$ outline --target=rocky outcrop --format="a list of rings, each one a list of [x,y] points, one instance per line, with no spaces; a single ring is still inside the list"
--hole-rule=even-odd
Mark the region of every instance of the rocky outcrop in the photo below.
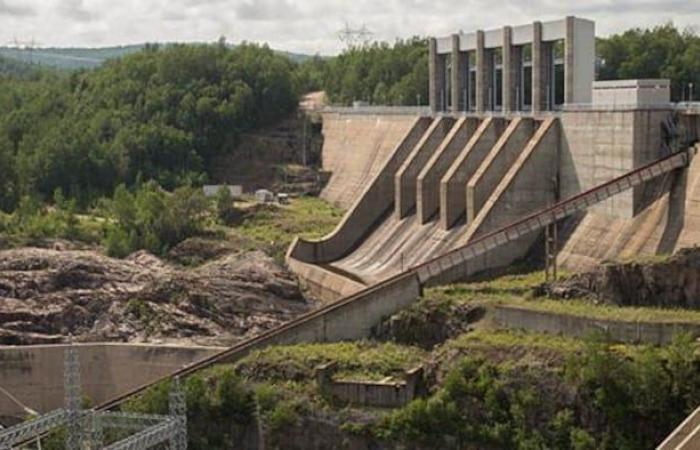
[[[195,343],[203,345],[229,345],[236,341],[275,327],[311,309],[312,305],[304,299],[293,276],[262,252],[229,254],[193,269],[175,267],[145,252],[139,252],[123,260],[109,258],[93,251],[59,250],[26,248],[0,252],[0,344],[29,344],[65,342],[70,339],[78,341],[110,341]]]
[[[458,304],[451,302],[428,302],[424,301],[406,309],[380,322],[373,330],[373,337],[379,340],[387,340],[406,345],[415,345],[423,348],[430,349],[469,330],[473,325],[484,317],[486,311],[482,306],[467,304]]]
[[[549,295],[560,298],[591,297],[599,301],[616,305],[653,306],[675,308],[700,309],[700,248],[690,248],[681,250],[671,257],[661,259],[626,263],[603,263],[593,271],[575,275],[568,279],[548,285],[546,290]]]

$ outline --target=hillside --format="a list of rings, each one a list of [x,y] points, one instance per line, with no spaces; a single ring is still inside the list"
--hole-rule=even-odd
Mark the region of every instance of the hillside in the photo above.
[[[544,448],[589,450],[654,448],[699,402],[698,343],[688,334],[677,332],[664,347],[649,345],[650,334],[622,341],[615,332],[626,324],[655,327],[681,322],[700,329],[699,311],[626,306],[598,305],[594,299],[557,300],[541,296],[547,291],[543,272],[532,272],[468,284],[428,289],[420,302],[391,317],[375,329],[372,340],[267,347],[230,364],[217,366],[193,375],[186,380],[187,392],[198,392],[189,399],[199,408],[188,416],[190,448],[232,448],[228,442],[253,449],[261,440],[275,448],[295,449],[324,448],[355,449],[523,449]],[[126,409],[157,412],[168,391],[159,387],[130,402]],[[403,382],[419,366],[423,371],[407,401],[388,394],[405,390]],[[599,324],[607,320],[609,333],[578,335],[577,328],[591,318]],[[546,312],[565,325],[557,334],[541,325],[554,322],[537,318]],[[521,317],[531,314],[532,320],[516,322],[498,311],[516,307]],[[379,407],[373,402],[393,397],[396,403]],[[223,398],[221,384],[237,387]],[[649,268],[662,274],[660,262]],[[327,366],[333,368],[330,376],[321,375]],[[212,422],[221,433],[211,433]]]
[[[69,47],[65,48],[57,47],[37,48],[32,50],[23,48],[5,47],[0,47],[0,57],[21,63],[32,64],[66,70],[92,69],[101,66],[106,60],[120,58],[141,51],[150,44],[143,44],[91,48],[81,47]],[[304,62],[313,56],[283,51],[275,52],[288,58],[294,62]],[[167,47],[172,44],[165,43],[156,45]]]
[[[38,75],[42,72],[37,66],[18,60],[0,56],[0,77],[6,77],[16,79],[27,79]]]

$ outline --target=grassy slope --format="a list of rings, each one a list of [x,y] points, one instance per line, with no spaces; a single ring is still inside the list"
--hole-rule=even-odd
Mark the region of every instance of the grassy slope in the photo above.
[[[263,205],[255,207],[255,212],[246,216],[241,225],[234,228],[233,232],[249,239],[256,245],[266,250],[278,260],[282,260],[290,244],[296,236],[312,239],[321,237],[331,232],[343,216],[343,211],[318,198],[312,197],[299,197],[291,200],[289,205]]]
[[[525,275],[515,275],[502,277],[492,281],[468,284],[459,284],[427,290],[425,302],[443,302],[447,301],[475,303],[486,305],[506,305],[548,312],[600,319],[611,319],[624,321],[661,322],[677,322],[700,323],[700,311],[695,311],[679,309],[668,309],[645,307],[618,307],[594,304],[593,301],[581,300],[556,300],[532,296],[533,289],[544,282],[544,272],[535,272]]]

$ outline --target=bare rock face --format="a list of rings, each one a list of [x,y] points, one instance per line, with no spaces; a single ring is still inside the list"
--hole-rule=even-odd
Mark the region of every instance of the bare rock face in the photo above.
[[[277,326],[311,309],[313,305],[304,299],[293,276],[262,252],[230,254],[196,268],[187,270],[172,266],[145,252],[138,252],[123,260],[113,259],[92,251],[56,250],[25,248],[0,252],[0,344],[29,344],[65,342],[71,339],[78,341],[112,341],[194,343],[204,345],[229,345],[237,341]]]
[[[592,297],[600,301],[617,305],[651,306],[694,309],[700,309],[700,248],[690,248],[681,250],[667,260],[643,263],[602,264],[594,271],[576,275],[566,280],[551,284],[546,289],[549,295],[561,298]]]

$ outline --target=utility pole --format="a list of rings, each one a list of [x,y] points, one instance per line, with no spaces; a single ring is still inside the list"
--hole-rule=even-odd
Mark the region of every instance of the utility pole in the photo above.
[[[557,228],[556,222],[546,226],[545,231],[545,279],[547,282],[552,281],[556,281],[557,277],[557,265],[558,245]]]
[[[303,123],[302,128],[302,163],[305,168],[307,165],[307,117],[306,113],[302,112],[302,119]]]

